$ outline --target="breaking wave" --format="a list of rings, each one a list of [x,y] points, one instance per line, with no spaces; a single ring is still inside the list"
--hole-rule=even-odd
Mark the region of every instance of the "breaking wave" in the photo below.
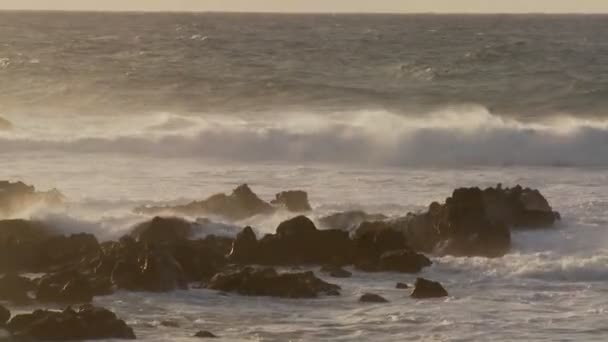
[[[60,132],[56,134],[30,134],[0,135],[0,153],[35,151],[53,151],[73,153],[107,153],[164,157],[207,158],[236,161],[268,161],[346,163],[399,166],[485,165],[608,166],[608,121],[580,119],[568,116],[557,116],[541,122],[525,122],[492,114],[482,106],[459,106],[448,108],[424,115],[399,115],[384,111],[365,111],[354,113],[336,113],[323,116],[299,113],[244,120],[232,117],[160,115],[154,121],[130,118],[124,129],[114,129],[105,122],[106,131],[83,130],[88,135]],[[72,132],[75,124],[70,122]]]

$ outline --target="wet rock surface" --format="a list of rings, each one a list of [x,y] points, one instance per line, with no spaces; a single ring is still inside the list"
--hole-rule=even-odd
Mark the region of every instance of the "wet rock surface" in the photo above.
[[[62,311],[37,310],[32,313],[14,316],[7,325],[8,331],[18,340],[43,340],[63,341],[105,339],[136,339],[133,331],[124,321],[119,319],[114,313],[108,310],[90,305],[84,305],[75,310],[69,307]]]
[[[212,278],[207,287],[210,289],[228,292],[234,292],[242,295],[253,296],[266,296],[292,298],[314,298],[320,295],[338,295],[340,288],[339,286],[325,282],[315,276],[313,272],[291,273],[280,273],[272,268],[260,268],[246,267],[238,269],[219,273]]]
[[[418,278],[414,286],[414,289],[411,295],[412,298],[421,299],[436,298],[447,297],[448,293],[442,285],[438,282],[433,281],[422,278]]]

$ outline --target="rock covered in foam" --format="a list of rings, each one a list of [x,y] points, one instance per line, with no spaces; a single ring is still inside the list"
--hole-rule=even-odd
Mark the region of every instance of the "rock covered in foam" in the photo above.
[[[304,212],[311,211],[312,209],[309,202],[307,193],[303,191],[295,190],[297,191],[287,191],[276,194],[275,199],[270,202],[274,205],[279,205],[285,207],[288,211],[295,212]]]
[[[388,300],[381,296],[376,294],[370,293],[365,293],[360,297],[359,302],[366,303],[386,303],[389,301]]]
[[[190,238],[193,234],[192,223],[180,218],[165,218],[156,216],[151,220],[138,224],[133,230],[131,234],[137,241],[148,243],[169,243]]]
[[[89,305],[84,305],[75,310],[69,307],[62,311],[37,310],[32,313],[16,315],[7,324],[8,331],[17,339],[22,340],[43,340],[64,341],[106,339],[136,339],[133,329],[112,312],[106,309]]]
[[[37,205],[41,205],[55,207],[62,205],[66,198],[57,190],[55,189],[45,192],[36,191],[35,187],[26,184],[22,182],[18,182],[12,183],[8,181],[0,181],[0,218],[4,217],[5,218],[13,216],[21,212]]]
[[[246,183],[235,188],[230,195],[222,194],[216,194],[202,201],[196,201],[185,205],[175,206],[147,207],[140,207],[135,209],[136,212],[147,214],[157,214],[165,212],[172,212],[184,215],[192,216],[209,215],[217,215],[232,220],[242,220],[256,215],[272,213],[274,209],[270,204],[260,199],[250,188]]]
[[[369,214],[363,211],[358,210],[350,211],[336,213],[323,217],[318,221],[323,226],[330,229],[337,229],[341,230],[352,231],[359,227],[362,223],[367,221],[369,222],[382,221],[387,219],[386,215],[378,214]]]

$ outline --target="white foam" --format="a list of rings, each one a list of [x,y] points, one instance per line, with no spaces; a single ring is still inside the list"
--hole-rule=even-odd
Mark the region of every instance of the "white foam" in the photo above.
[[[188,117],[170,114],[161,114],[154,117],[130,116],[114,124],[100,118],[65,122],[66,127],[53,128],[55,132],[42,135],[36,130],[0,138],[0,152],[41,151],[58,151],[72,153],[109,153],[144,156],[168,157],[207,158],[235,161],[270,161],[348,163],[379,165],[431,165],[571,165],[575,166],[608,165],[608,121],[594,121],[561,116],[542,122],[529,123],[494,115],[482,107],[473,105],[446,108],[432,113],[404,116],[382,111],[368,111],[322,115],[297,113],[246,120],[214,116]],[[77,125],[84,126],[72,133]]]

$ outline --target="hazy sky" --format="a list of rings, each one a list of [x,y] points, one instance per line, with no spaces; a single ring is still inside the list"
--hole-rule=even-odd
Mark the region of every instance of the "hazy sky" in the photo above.
[[[296,12],[468,12],[582,12],[589,13],[608,12],[608,0],[0,0],[0,9],[44,9],[67,10],[142,10],[163,11],[167,10],[176,11],[273,11]]]

